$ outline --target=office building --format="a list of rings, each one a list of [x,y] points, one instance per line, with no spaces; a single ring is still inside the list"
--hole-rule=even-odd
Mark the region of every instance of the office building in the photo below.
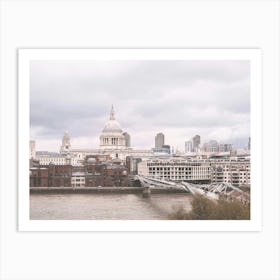
[[[164,134],[161,132],[157,134],[155,138],[155,146],[156,150],[158,148],[162,148],[163,144],[164,146],[165,141],[164,138],[165,140]]]

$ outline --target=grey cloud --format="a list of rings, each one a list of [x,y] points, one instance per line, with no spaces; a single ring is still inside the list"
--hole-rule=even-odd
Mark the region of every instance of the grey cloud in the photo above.
[[[73,137],[81,137],[96,138],[101,131],[108,117],[111,104],[115,105],[117,118],[120,122],[123,128],[131,134],[133,142],[134,135],[138,135],[136,142],[138,146],[149,146],[157,132],[175,128],[179,137],[196,128],[198,132],[208,129],[212,131],[223,126],[234,127],[239,127],[245,122],[250,122],[250,66],[248,61],[91,61],[32,61],[30,67],[31,81],[30,101],[31,109],[30,122],[32,134],[30,138],[50,138],[61,137],[64,129],[68,129]],[[182,143],[187,139],[179,138]],[[244,143],[248,139],[242,138]]]

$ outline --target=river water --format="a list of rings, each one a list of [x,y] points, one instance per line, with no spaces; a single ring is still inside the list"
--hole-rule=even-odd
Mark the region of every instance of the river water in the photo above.
[[[143,198],[141,194],[30,194],[30,219],[39,220],[124,220],[163,220],[168,219],[168,215],[178,208],[183,207],[188,211],[191,207],[190,203],[191,199],[191,194],[177,193],[179,194],[152,194],[150,198]]]

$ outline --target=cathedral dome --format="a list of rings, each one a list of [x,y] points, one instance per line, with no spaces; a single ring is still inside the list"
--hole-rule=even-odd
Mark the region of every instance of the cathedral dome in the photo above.
[[[125,148],[125,138],[123,134],[123,132],[119,123],[115,118],[115,114],[113,106],[112,107],[109,119],[106,123],[102,132],[100,136],[100,148],[103,149],[116,149]]]
[[[105,133],[122,133],[122,130],[120,125],[118,121],[114,120],[111,120],[111,119],[107,121],[104,128],[102,132]]]

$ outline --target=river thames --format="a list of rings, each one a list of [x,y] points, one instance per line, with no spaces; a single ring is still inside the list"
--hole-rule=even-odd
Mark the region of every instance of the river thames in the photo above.
[[[141,194],[30,194],[30,219],[35,220],[167,220],[170,213],[183,206],[186,210],[191,210],[191,195],[183,193],[173,194],[153,194],[148,198],[143,198]]]

